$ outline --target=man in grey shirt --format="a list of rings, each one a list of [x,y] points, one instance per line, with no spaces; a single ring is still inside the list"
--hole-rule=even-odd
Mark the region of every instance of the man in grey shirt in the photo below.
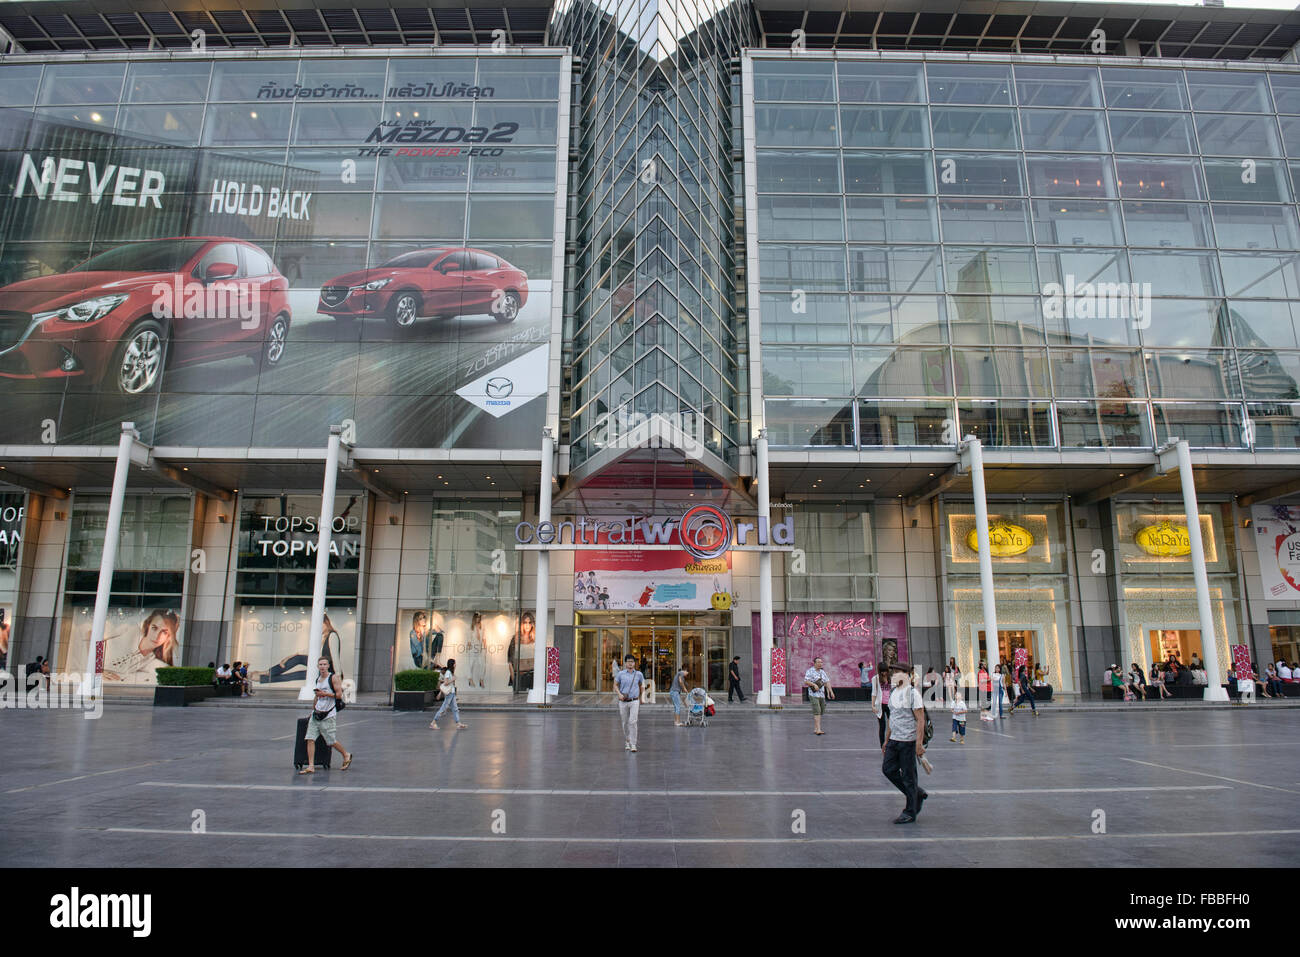
[[[917,761],[925,752],[921,732],[924,725],[924,706],[921,694],[909,681],[910,667],[898,663],[893,673],[893,689],[889,701],[889,718],[882,750],[883,760],[882,773],[904,794],[907,803],[903,811],[892,823],[905,824],[914,822],[928,793],[919,787],[917,776]]]
[[[629,653],[624,660],[624,667],[616,676],[615,681],[616,691],[619,698],[618,707],[625,740],[625,750],[636,753],[637,728],[641,690],[645,680],[643,675],[635,666],[636,658]]]

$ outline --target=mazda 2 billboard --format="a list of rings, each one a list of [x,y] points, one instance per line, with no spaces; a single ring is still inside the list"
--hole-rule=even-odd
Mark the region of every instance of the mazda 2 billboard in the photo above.
[[[203,55],[60,62],[10,57],[0,67],[0,387],[6,394],[0,444],[107,444],[115,441],[120,421],[135,421],[152,444],[216,447],[315,446],[325,441],[329,424],[352,421],[357,445],[372,447],[532,447],[543,422],[555,260],[564,240],[555,200],[565,138],[557,127],[565,61],[550,51],[485,56],[213,59]]]

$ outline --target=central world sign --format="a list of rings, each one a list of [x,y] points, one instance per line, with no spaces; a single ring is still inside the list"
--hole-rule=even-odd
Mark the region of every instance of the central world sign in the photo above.
[[[567,544],[574,547],[604,545],[669,545],[675,532],[679,546],[699,562],[716,559],[733,547],[750,548],[773,545],[789,546],[794,544],[793,516],[771,526],[766,518],[760,517],[754,522],[734,522],[729,514],[713,506],[699,505],[688,510],[681,518],[655,521],[628,516],[611,520],[594,520],[588,516],[557,522],[519,522],[514,529],[518,546],[543,545],[564,547],[566,528],[568,532]]]

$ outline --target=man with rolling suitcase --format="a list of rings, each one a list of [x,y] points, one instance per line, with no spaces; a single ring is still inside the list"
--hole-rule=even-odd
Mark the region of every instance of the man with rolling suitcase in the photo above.
[[[303,736],[306,744],[306,765],[298,770],[298,774],[314,773],[315,748],[317,737],[321,737],[327,746],[337,750],[345,757],[341,770],[348,770],[354,756],[337,741],[337,705],[343,696],[342,683],[338,676],[331,673],[329,659],[322,656],[318,661],[318,678],[315,689],[315,703]]]

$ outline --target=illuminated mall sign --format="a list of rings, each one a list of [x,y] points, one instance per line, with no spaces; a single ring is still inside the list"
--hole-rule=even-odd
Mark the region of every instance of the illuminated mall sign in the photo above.
[[[1034,543],[1034,538],[1031,532],[1022,526],[1004,521],[995,521],[988,526],[991,557],[1000,558],[1018,556],[1028,551]],[[972,528],[967,535],[966,542],[971,551],[978,552],[978,537],[976,528]]]
[[[612,545],[669,547],[670,543],[680,547],[698,561],[716,559],[731,549],[765,549],[771,546],[792,546],[794,542],[793,516],[771,526],[766,518],[758,517],[755,522],[735,522],[728,513],[709,505],[697,505],[678,518],[656,521],[629,516],[608,520],[595,520],[587,516],[559,522],[519,523],[514,527],[517,546],[549,546],[556,548],[604,547]],[[671,543],[675,531],[679,541]]]
[[[1166,520],[1138,529],[1133,539],[1140,549],[1149,555],[1156,557],[1183,557],[1191,554],[1191,543],[1188,529],[1185,525],[1175,524],[1171,521]]]

